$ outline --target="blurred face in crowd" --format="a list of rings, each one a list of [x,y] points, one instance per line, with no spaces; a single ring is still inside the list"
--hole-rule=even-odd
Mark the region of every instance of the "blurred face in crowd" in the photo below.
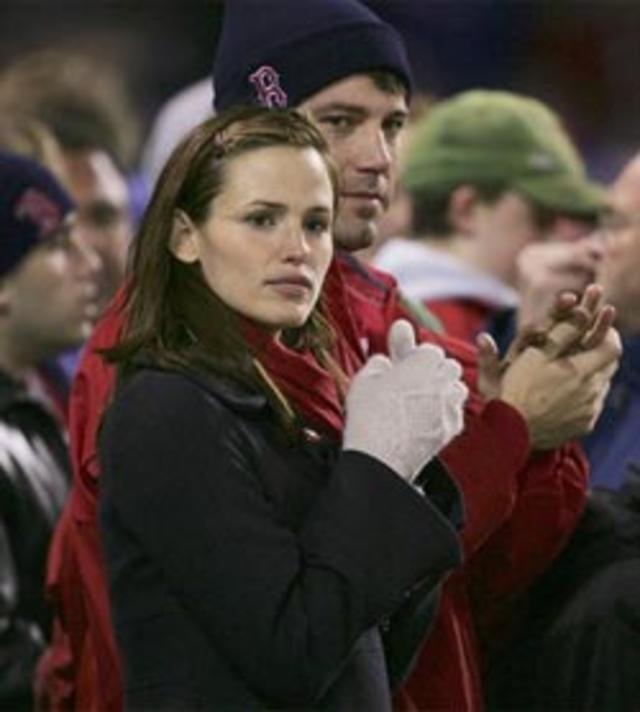
[[[493,202],[478,200],[471,187],[462,187],[465,192],[459,195],[460,205],[456,206],[455,192],[452,204],[454,210],[462,210],[463,230],[456,231],[473,237],[475,262],[481,268],[507,284],[514,285],[516,277],[516,260],[518,255],[526,246],[536,243],[559,241],[574,241],[589,235],[594,226],[590,222],[552,212],[535,205],[531,200],[515,191],[508,191],[502,194]]]
[[[100,312],[104,309],[121,283],[124,276],[127,250],[132,233],[127,186],[124,178],[110,157],[102,150],[83,150],[64,153],[65,167],[69,189],[78,207],[77,220],[82,239],[97,252],[101,260],[101,269],[98,277],[99,303]]]
[[[272,145],[230,158],[225,170],[222,190],[212,201],[208,219],[198,228],[182,214],[176,218],[171,246],[175,256],[185,262],[199,262],[208,285],[228,306],[249,319],[276,332],[304,324],[317,300],[333,253],[332,225],[334,210],[334,190],[325,161],[315,149]]]
[[[605,254],[598,271],[597,280],[603,286],[605,299],[616,307],[618,323],[622,330],[634,332],[640,331],[640,159],[636,158],[623,172],[612,188],[610,195],[613,212],[603,220],[603,236],[605,240]]]
[[[97,277],[100,267],[99,259],[91,247],[83,243],[73,219],[69,218],[54,234],[45,238],[39,246],[31,250],[13,271],[3,279],[0,291],[3,312],[10,336],[9,341],[18,356],[18,360],[37,360],[81,344],[89,336],[97,315]]]
[[[396,178],[398,139],[407,117],[407,103],[403,93],[390,93],[379,88],[368,75],[353,75],[330,85],[303,102],[298,108],[304,111],[319,128],[327,141],[341,177],[341,198],[335,228],[335,241],[338,246],[351,252],[370,246],[378,234],[378,222],[388,206]]]

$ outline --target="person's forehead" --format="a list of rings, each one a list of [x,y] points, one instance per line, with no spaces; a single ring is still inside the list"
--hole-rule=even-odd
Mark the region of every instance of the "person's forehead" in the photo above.
[[[326,203],[331,206],[333,198],[333,190],[327,165],[319,152],[312,147],[302,147],[283,145],[275,145],[260,148],[236,155],[229,160],[225,168],[223,189],[216,200],[219,206],[231,203],[249,203],[255,200],[283,203],[289,198],[309,197],[307,192],[311,191],[316,199],[318,189],[326,194]],[[285,179],[294,177],[294,182]]]
[[[408,113],[408,107],[407,100],[404,92],[394,92],[386,91],[377,86],[372,77],[366,74],[356,74],[337,81],[327,86],[304,100],[298,108],[313,111],[317,111],[334,106],[345,106],[360,110],[367,113],[377,113],[386,114],[394,112]]]
[[[640,212],[640,164],[637,168],[624,174],[613,187],[610,196],[612,206],[619,211],[636,213]]]
[[[489,205],[493,207],[496,212],[507,212],[527,217],[531,215],[537,207],[535,203],[526,195],[515,186],[507,185],[504,189],[493,201],[489,201]]]
[[[494,204],[500,206],[505,207],[526,217],[530,217],[537,213],[545,213],[550,212],[548,208],[536,201],[522,190],[519,189],[517,185],[506,185],[503,192],[499,196]]]
[[[506,186],[504,190],[495,201],[489,203],[489,210],[492,210],[498,219],[509,221],[511,224],[515,224],[532,229],[540,229],[542,225],[551,222],[561,215],[537,202],[514,186]]]
[[[64,157],[65,167],[71,190],[76,201],[80,204],[96,200],[105,200],[117,206],[124,206],[127,202],[127,188],[125,179],[108,154],[102,150],[91,149],[81,151],[65,152]]]

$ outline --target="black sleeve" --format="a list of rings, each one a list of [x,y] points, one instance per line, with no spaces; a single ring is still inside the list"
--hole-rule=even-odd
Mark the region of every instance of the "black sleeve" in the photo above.
[[[18,587],[18,583],[13,556],[8,535],[4,522],[0,517],[0,620],[4,629],[6,627],[6,623],[11,617],[17,605]]]
[[[423,468],[414,481],[414,485],[420,489],[451,523],[457,530],[461,529],[464,523],[464,514],[463,501],[459,489],[447,468],[439,457],[435,457]]]
[[[33,677],[37,661],[44,648],[44,642],[38,626],[33,622],[20,619],[17,613],[18,597],[19,593],[17,576],[9,539],[4,522],[0,518],[0,708],[27,709],[31,706]]]
[[[381,626],[389,679],[393,689],[398,688],[407,677],[415,659],[434,622],[438,609],[441,577],[426,577],[420,585],[411,591],[400,608],[382,622]],[[463,524],[463,503],[459,490],[442,461],[438,458],[433,458],[423,469],[413,483],[450,522],[458,531]]]
[[[103,487],[122,521],[152,559],[160,565],[174,594],[253,688],[269,699],[312,700],[319,697],[341,667],[360,634],[400,607],[413,590],[437,583],[443,574],[459,562],[457,535],[442,512],[383,464],[361,453],[343,452],[299,532],[295,532],[281,523],[263,488],[245,431],[235,416],[189,381],[165,376],[161,385],[141,378],[121,394],[107,422],[102,439]]]

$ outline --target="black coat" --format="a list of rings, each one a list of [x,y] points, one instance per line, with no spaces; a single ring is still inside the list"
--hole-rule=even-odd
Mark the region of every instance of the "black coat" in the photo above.
[[[54,526],[61,512],[69,488],[70,472],[66,446],[60,426],[52,414],[19,383],[0,371],[0,709],[32,709],[32,689],[35,666],[49,632],[49,612],[44,593],[44,582],[47,553]]]
[[[127,709],[178,709],[253,710],[257,709],[390,710],[389,678],[400,675],[409,663],[434,614],[435,592],[444,573],[459,562],[458,538],[450,520],[460,511],[457,491],[437,461],[425,468],[430,496],[418,492],[380,462],[358,452],[341,452],[320,442],[288,448],[273,432],[273,415],[263,395],[247,395],[218,382],[173,372],[142,369],[118,392],[99,441],[102,464],[101,520],[115,629],[123,666]]]
[[[491,709],[552,710],[606,710],[610,712],[640,710],[640,516],[640,467],[631,464],[624,486],[619,490],[595,489],[591,491],[583,515],[566,548],[545,574],[526,595],[528,606],[527,614],[510,645],[488,666],[487,681]]]

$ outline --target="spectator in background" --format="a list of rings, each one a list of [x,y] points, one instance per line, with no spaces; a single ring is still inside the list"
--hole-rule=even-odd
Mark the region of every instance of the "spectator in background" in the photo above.
[[[0,109],[0,151],[24,156],[32,159],[49,170],[67,190],[65,168],[62,152],[55,138],[46,127],[31,117]],[[75,349],[67,354],[57,354],[40,362],[38,371],[43,383],[65,417],[67,413],[70,385],[69,371],[64,364],[70,354],[75,353]]]
[[[73,201],[49,172],[29,159],[8,153],[0,153],[0,588],[0,709],[32,710],[32,688],[35,665],[49,633],[50,618],[44,599],[44,569],[50,537],[66,497],[70,476],[62,414],[48,393],[37,370],[42,361],[88,338],[96,313],[96,278],[98,262],[94,253],[82,244],[72,222]]]
[[[623,169],[607,194],[609,209],[603,215],[600,227],[587,239],[574,242],[532,245],[522,251],[517,262],[517,282],[521,298],[518,314],[520,324],[537,326],[543,323],[545,312],[560,291],[583,292],[587,284],[595,280],[603,286],[605,299],[617,308],[616,320],[624,340],[624,354],[607,399],[604,411],[593,433],[584,440],[591,466],[590,485],[617,489],[624,481],[629,463],[640,461],[640,442],[637,436],[637,426],[640,421],[640,322],[638,318],[640,306],[640,281],[637,276],[640,265],[638,217],[640,213],[640,157],[635,157]]]
[[[585,512],[567,548],[532,592],[529,616],[509,654],[489,667],[489,675],[492,703],[498,709],[637,710],[640,706],[640,596],[640,387],[640,154],[625,166],[609,191],[611,211],[604,215],[599,236],[603,241],[602,257],[593,268],[607,300],[616,308],[624,349],[619,368],[613,379],[601,417],[584,443],[591,466],[590,482],[592,489]],[[577,244],[559,251],[552,245],[540,246],[520,264],[520,278],[526,288],[528,303],[545,302],[559,289],[584,289],[584,273],[589,269]]]
[[[85,56],[56,51],[42,51],[20,58],[0,75],[0,104],[37,120],[51,131],[61,147],[67,187],[77,206],[78,229],[82,231],[84,240],[93,247],[102,260],[99,278],[99,312],[103,311],[123,279],[128,245],[132,235],[132,223],[129,195],[125,174],[132,162],[137,142],[137,129],[135,119],[122,83],[105,65]]]
[[[582,162],[559,121],[547,107],[532,99],[497,91],[468,91],[434,107],[415,129],[402,179],[412,201],[414,239],[389,240],[377,254],[373,263],[395,275],[407,298],[425,303],[441,321],[447,333],[471,342],[504,310],[513,309],[518,302],[515,280],[517,256],[525,246],[536,242],[576,240],[588,233],[605,204],[603,190],[587,179]]]
[[[624,349],[620,367],[614,378],[602,415],[595,430],[584,442],[591,467],[591,485],[618,489],[624,482],[631,463],[640,463],[640,439],[638,435],[640,428],[640,154],[627,164],[613,185],[610,194],[611,212],[603,218],[602,237],[604,241],[604,254],[596,269],[596,279],[603,287],[605,299],[616,308],[616,323],[622,335]]]

